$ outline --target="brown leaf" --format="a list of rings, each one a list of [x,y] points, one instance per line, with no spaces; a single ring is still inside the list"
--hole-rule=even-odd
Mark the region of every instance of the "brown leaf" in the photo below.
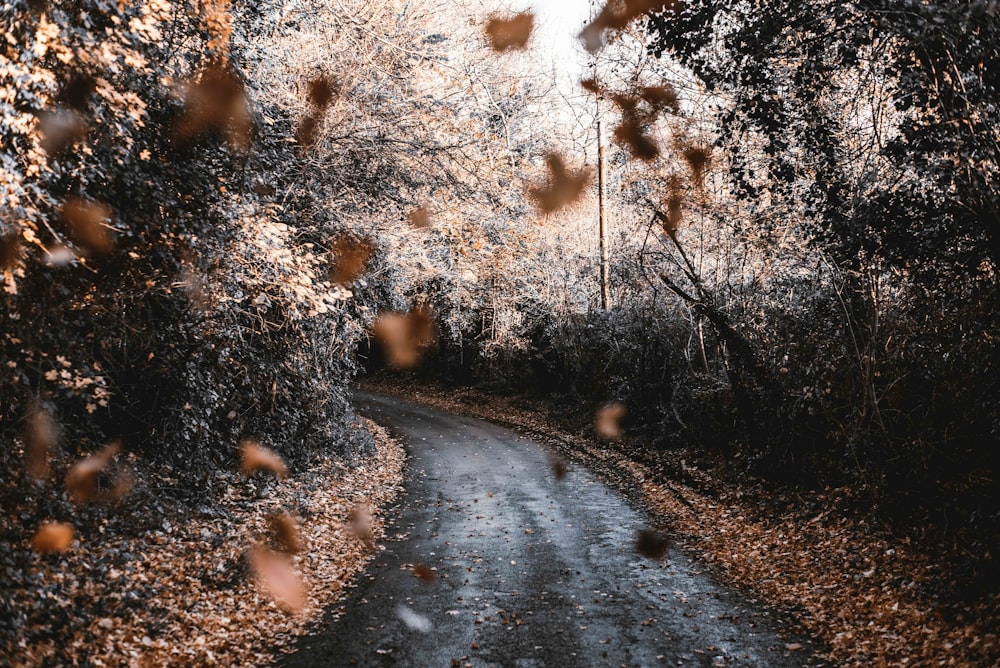
[[[296,141],[304,148],[308,148],[314,144],[318,136],[319,120],[320,120],[316,114],[312,113],[304,117],[300,123],[296,131]]]
[[[604,89],[596,78],[589,78],[581,81],[581,87],[593,94],[598,95],[602,94]]]
[[[360,504],[351,509],[348,516],[348,519],[353,533],[364,542],[370,543],[373,539],[372,530],[372,524],[373,520],[370,507],[365,504]]]
[[[114,240],[105,225],[105,221],[111,218],[111,209],[104,204],[78,199],[71,199],[66,201],[62,208],[62,216],[68,226],[75,241],[82,249],[91,254],[99,256],[106,256],[114,250]]]
[[[574,173],[568,171],[562,159],[558,154],[551,153],[545,158],[551,174],[548,187],[538,186],[529,187],[529,196],[533,199],[540,210],[545,213],[550,213],[562,208],[576,201],[581,197],[591,178],[591,169],[582,169]]]
[[[286,551],[293,554],[301,551],[302,546],[298,522],[287,511],[279,511],[271,514],[268,518],[268,523],[276,541]]]
[[[710,160],[710,153],[708,149],[700,147],[687,147],[682,151],[682,155],[691,170],[693,182],[699,187],[702,187],[704,183],[704,174]]]
[[[680,195],[675,193],[668,198],[667,207],[667,212],[666,217],[662,219],[663,229],[669,235],[675,234],[682,221],[682,199]]]
[[[561,480],[566,477],[568,471],[568,467],[564,460],[555,456],[550,456],[550,467],[556,480]]]
[[[120,441],[113,441],[100,452],[80,460],[70,468],[65,477],[65,487],[76,502],[89,502],[97,499],[99,495],[98,484],[100,475],[108,466],[120,450],[121,445]]]
[[[40,144],[43,150],[50,156],[60,156],[78,141],[84,138],[87,132],[87,127],[84,121],[77,113],[64,109],[43,111],[38,115],[39,131],[42,137]]]
[[[42,554],[56,552],[65,552],[70,548],[74,535],[74,527],[69,523],[46,522],[39,527],[31,541],[31,546],[34,551]]]
[[[620,423],[627,411],[626,407],[622,403],[612,402],[601,407],[597,412],[595,418],[595,428],[600,436],[608,440],[616,440],[620,438],[622,434]]]
[[[406,314],[391,312],[380,315],[374,324],[374,336],[379,343],[389,365],[398,369],[408,369],[416,367],[423,355],[436,339],[436,332],[432,315],[428,309],[420,307]]]
[[[293,569],[290,559],[286,556],[275,552],[262,545],[256,545],[250,552],[249,557],[252,569],[256,577],[259,586],[264,589],[281,609],[286,612],[293,613],[303,609],[307,599],[307,591],[304,583],[298,573]]]
[[[436,573],[431,568],[424,564],[417,564],[412,567],[412,574],[425,582],[433,582],[436,578]]]
[[[342,238],[337,240],[332,244],[331,251],[334,261],[330,274],[330,282],[343,284],[352,282],[365,270],[374,252],[373,244],[369,241],[350,238]]]
[[[35,401],[29,407],[22,433],[22,437],[25,447],[25,456],[28,473],[34,478],[40,480],[48,478],[51,472],[50,461],[55,449],[58,436],[58,427],[48,411]]]
[[[682,0],[609,0],[592,22],[586,26],[579,36],[585,47],[590,53],[594,53],[602,48],[605,42],[605,30],[619,30],[626,27],[631,21],[645,14],[656,12],[678,13],[682,8]]]
[[[283,480],[288,474],[287,466],[279,456],[252,439],[246,439],[240,444],[241,458],[241,465],[240,470],[249,476],[259,469],[269,470]]]
[[[321,111],[325,111],[335,95],[339,90],[339,84],[331,77],[324,75],[312,79],[309,84],[309,89],[308,100],[310,104],[316,107]]]
[[[245,149],[249,146],[252,124],[247,98],[242,82],[230,67],[220,62],[214,62],[202,69],[194,80],[188,84],[183,113],[174,128],[175,138],[182,143],[191,142],[213,131],[223,131],[234,148]]]
[[[417,229],[423,229],[431,227],[432,223],[429,206],[424,205],[410,212],[407,217],[410,225]]]
[[[527,47],[534,24],[534,15],[530,12],[524,12],[505,19],[494,16],[488,22],[485,28],[485,32],[491,47],[498,52],[505,52],[511,50],[521,50]]]
[[[639,119],[628,114],[614,130],[614,137],[615,141],[628,147],[632,156],[645,161],[651,161],[659,155],[659,149],[655,142],[649,137],[645,133]]]
[[[663,86],[644,87],[639,96],[648,103],[653,110],[657,111],[670,110],[676,112],[678,109],[678,100],[676,92],[670,85]]]
[[[14,269],[18,264],[22,256],[22,250],[21,235],[16,231],[0,234],[0,271],[9,271]]]
[[[635,543],[635,548],[638,553],[650,559],[659,560],[663,559],[667,554],[669,547],[669,542],[666,537],[654,530],[650,529],[643,529],[638,531]]]

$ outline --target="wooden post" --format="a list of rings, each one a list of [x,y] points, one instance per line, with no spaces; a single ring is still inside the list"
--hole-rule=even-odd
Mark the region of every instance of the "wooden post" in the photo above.
[[[609,283],[609,260],[608,235],[606,209],[606,178],[605,149],[602,120],[598,119],[597,124],[598,152],[599,224],[601,309],[607,310],[610,304]]]

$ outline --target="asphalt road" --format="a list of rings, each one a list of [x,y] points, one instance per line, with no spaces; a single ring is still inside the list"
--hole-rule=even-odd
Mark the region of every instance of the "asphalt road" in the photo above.
[[[653,561],[634,552],[635,533],[648,525],[645,516],[586,471],[576,468],[557,480],[542,447],[513,432],[489,423],[385,397],[358,393],[355,400],[359,410],[400,436],[410,456],[406,491],[392,519],[385,546],[342,607],[346,612],[318,633],[302,639],[280,665],[291,666],[554,666],[801,665],[808,662],[808,649],[788,651],[785,645],[796,640],[780,634],[773,616],[720,585],[680,551],[670,550],[664,561]],[[416,563],[435,569],[433,581],[425,581],[411,572]]]

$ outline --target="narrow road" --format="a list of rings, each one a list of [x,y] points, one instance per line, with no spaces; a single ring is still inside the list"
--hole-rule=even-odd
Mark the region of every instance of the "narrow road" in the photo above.
[[[557,481],[542,447],[513,432],[489,423],[375,395],[357,393],[358,410],[394,431],[403,441],[410,455],[407,488],[387,534],[387,543],[345,603],[345,613],[322,631],[301,640],[282,666],[398,665],[424,667],[473,666],[585,666],[726,665],[784,666],[808,663],[805,650],[788,652],[771,616],[718,584],[680,551],[671,550],[662,563],[639,556],[633,549],[636,531],[646,526],[645,517],[587,472],[576,468]],[[415,563],[436,569],[434,581],[423,581],[410,570]]]

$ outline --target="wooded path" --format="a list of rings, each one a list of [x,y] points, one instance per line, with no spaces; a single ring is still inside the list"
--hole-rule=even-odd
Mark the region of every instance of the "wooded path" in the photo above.
[[[503,666],[802,665],[810,662],[807,652],[785,650],[792,638],[780,635],[772,615],[720,585],[681,552],[671,549],[663,562],[642,557],[634,551],[635,532],[647,526],[646,517],[586,471],[575,467],[558,480],[542,447],[509,430],[478,420],[376,395],[358,393],[355,400],[360,411],[394,431],[410,453],[407,488],[387,530],[386,545],[343,605],[346,612],[322,631],[301,641],[283,666],[398,665],[419,666]],[[418,563],[434,569],[431,582],[416,576],[411,568]]]

